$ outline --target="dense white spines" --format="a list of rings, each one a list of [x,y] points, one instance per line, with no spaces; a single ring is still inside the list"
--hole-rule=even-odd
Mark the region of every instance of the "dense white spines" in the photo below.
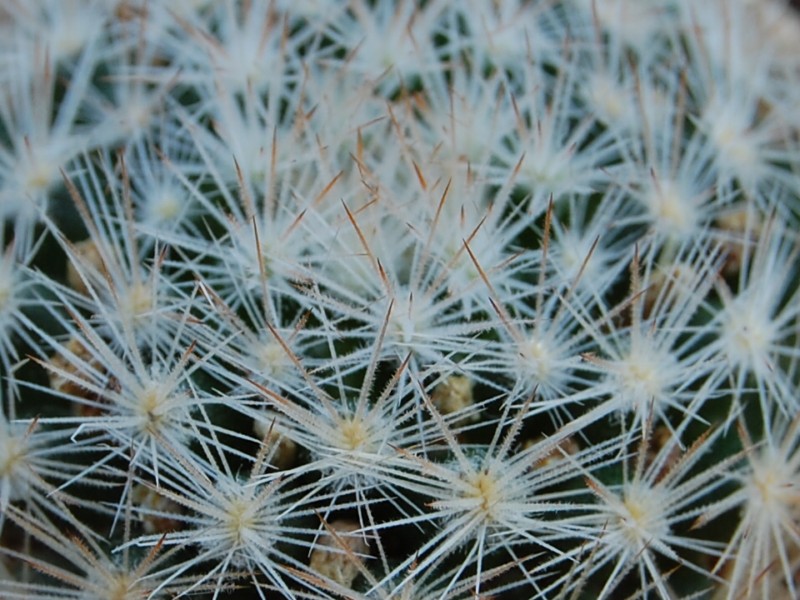
[[[712,591],[718,597],[798,595],[797,478],[798,338],[798,61],[783,45],[789,9],[737,0],[610,0],[249,2],[5,2],[0,18],[0,597],[128,600],[187,595],[275,598],[684,597]]]

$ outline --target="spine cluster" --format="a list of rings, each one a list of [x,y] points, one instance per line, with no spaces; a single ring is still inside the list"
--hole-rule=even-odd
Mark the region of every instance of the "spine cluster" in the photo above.
[[[14,0],[0,4],[0,579],[0,599],[138,600],[181,597],[393,600],[643,598],[786,599],[800,596],[800,63],[797,54],[800,26],[788,5],[740,0],[293,0],[210,2],[199,0]]]

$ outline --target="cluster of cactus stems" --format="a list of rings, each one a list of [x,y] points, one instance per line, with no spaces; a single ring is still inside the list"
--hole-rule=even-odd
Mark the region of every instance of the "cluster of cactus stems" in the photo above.
[[[0,13],[0,599],[141,600],[161,598],[544,599],[648,598],[789,599],[800,596],[800,70],[798,27],[788,6],[765,0],[266,0],[207,2],[200,0],[7,0]]]

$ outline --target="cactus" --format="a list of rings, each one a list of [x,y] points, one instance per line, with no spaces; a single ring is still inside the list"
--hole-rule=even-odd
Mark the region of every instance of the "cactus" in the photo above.
[[[0,597],[12,599],[301,598],[403,599],[796,598],[800,592],[800,104],[797,17],[787,3],[738,0],[354,0],[234,1],[57,0],[0,5],[0,219]]]

